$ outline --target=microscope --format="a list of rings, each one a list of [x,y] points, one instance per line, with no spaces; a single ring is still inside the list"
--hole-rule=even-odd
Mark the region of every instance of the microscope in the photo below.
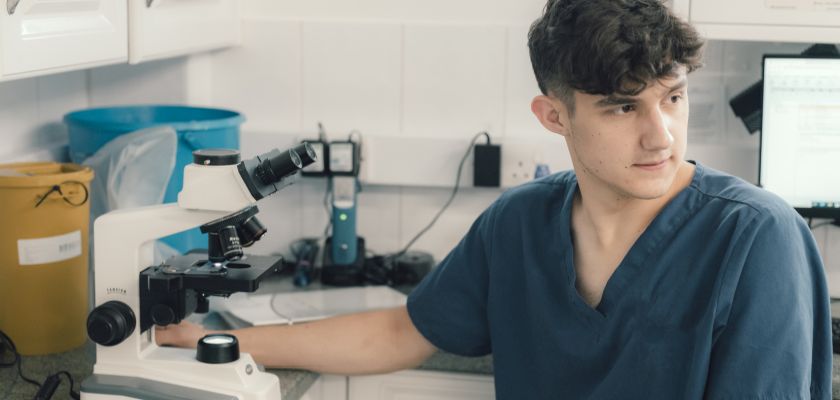
[[[94,222],[95,242],[95,307],[88,316],[87,325],[88,336],[97,344],[93,375],[82,383],[81,398],[87,400],[136,398],[140,399],[279,400],[281,395],[278,377],[262,371],[249,354],[240,353],[235,335],[207,335],[199,341],[197,350],[157,346],[154,339],[154,325],[177,324],[192,314],[208,312],[208,296],[228,296],[236,292],[254,292],[265,277],[280,270],[281,257],[245,255],[242,248],[250,246],[265,233],[266,229],[257,218],[256,202],[293,183],[301,169],[315,161],[315,153],[307,142],[285,151],[276,150],[241,162],[238,151],[218,149],[194,151],[194,163],[185,167],[183,188],[176,203],[111,212],[100,217]],[[190,253],[153,265],[153,240],[196,227],[209,236],[207,253]]]

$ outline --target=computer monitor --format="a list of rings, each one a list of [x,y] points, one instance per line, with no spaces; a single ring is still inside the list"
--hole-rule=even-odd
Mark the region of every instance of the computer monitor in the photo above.
[[[768,55],[763,58],[763,103],[759,166],[759,185],[780,196],[795,208],[803,217],[840,219],[840,57],[781,56]]]

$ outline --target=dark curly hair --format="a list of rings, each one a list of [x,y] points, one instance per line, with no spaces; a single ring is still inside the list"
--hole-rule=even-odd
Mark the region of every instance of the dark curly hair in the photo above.
[[[684,65],[689,73],[702,66],[702,48],[704,43],[694,28],[674,15],[660,0],[548,0],[542,17],[533,23],[528,36],[531,61],[541,92],[546,95],[552,95],[563,101],[574,112],[574,90],[590,94],[634,96],[644,90],[648,82],[674,75],[676,68]]]

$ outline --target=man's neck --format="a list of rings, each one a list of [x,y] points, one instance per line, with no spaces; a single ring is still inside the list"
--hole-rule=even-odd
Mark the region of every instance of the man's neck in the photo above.
[[[664,207],[672,199],[682,190],[689,185],[694,173],[694,166],[685,161],[680,167],[668,192],[656,199],[646,200],[619,195],[609,189],[592,185],[580,185],[580,191],[575,197],[573,221],[573,228],[579,229],[584,228],[590,233],[590,238],[595,239],[599,247],[606,248],[623,244],[630,240],[635,241]]]

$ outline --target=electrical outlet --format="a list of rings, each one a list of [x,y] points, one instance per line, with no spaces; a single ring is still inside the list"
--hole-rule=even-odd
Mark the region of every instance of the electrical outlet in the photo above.
[[[511,187],[519,185],[532,180],[534,177],[539,151],[535,146],[527,144],[504,143],[502,147],[501,178],[501,187]]]

